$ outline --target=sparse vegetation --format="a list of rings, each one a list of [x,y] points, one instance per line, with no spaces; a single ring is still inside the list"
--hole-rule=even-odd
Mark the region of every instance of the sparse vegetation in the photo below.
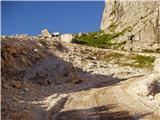
[[[101,59],[109,62],[109,61],[114,60],[120,61],[120,59],[124,57],[124,54],[114,52],[110,52],[110,53],[102,55],[101,58]]]
[[[110,28],[110,32],[115,32],[115,30],[118,25],[116,25],[113,21],[112,24],[111,23],[109,30]]]
[[[122,43],[116,43],[113,41],[116,37],[120,37],[119,36],[124,34],[125,31],[120,32],[111,34],[107,34],[102,31],[98,31],[100,32],[89,32],[88,34],[80,36],[76,35],[74,40],[72,41],[75,43],[77,43],[90,46],[101,48],[116,48],[121,46],[125,44],[124,42]]]
[[[149,69],[153,67],[153,62],[154,64],[155,57],[148,56],[136,55],[132,55],[130,56],[126,56],[126,61],[122,62],[120,62],[120,65],[124,66],[128,66],[142,68],[149,68]]]
[[[116,64],[118,64],[122,66],[128,66],[142,68],[152,68],[153,66],[153,62],[154,64],[155,57],[147,56],[139,55],[131,54],[133,55],[128,55],[120,53],[112,52],[110,52],[106,54],[102,54],[100,57],[100,59],[105,61],[112,62]]]
[[[147,56],[137,55],[135,55],[130,58],[133,59],[134,61],[132,64],[133,66],[138,67],[152,67],[153,65],[153,63],[155,59],[155,57]]]
[[[142,51],[145,53],[160,53],[160,49],[154,50],[146,49]]]

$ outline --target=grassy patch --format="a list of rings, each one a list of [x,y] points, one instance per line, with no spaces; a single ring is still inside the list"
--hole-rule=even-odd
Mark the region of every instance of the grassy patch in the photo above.
[[[127,66],[141,68],[149,68],[149,69],[153,67],[153,62],[154,64],[155,57],[148,56],[136,55],[135,54],[131,55],[123,54],[115,52],[111,52],[109,53],[103,54],[100,56],[100,60],[101,60],[105,61],[110,62],[121,65],[122,66]]]
[[[152,67],[153,64],[155,59],[154,57],[146,56],[138,55],[136,55],[131,58],[136,61],[132,63],[134,64],[133,65],[137,67]]]
[[[113,52],[111,52],[111,53],[103,55],[104,56],[100,59],[102,59],[106,61],[117,60],[115,59],[119,60],[124,57],[124,54]]]
[[[120,37],[119,36],[124,34],[124,31],[116,33],[111,34],[107,34],[102,31],[98,31],[100,32],[91,32],[85,35],[80,36],[76,35],[74,40],[72,41],[75,43],[86,45],[100,48],[114,48],[115,45],[115,49],[116,48],[120,46],[123,46],[121,45],[125,43],[118,44],[120,43],[114,43],[113,41],[116,37]]]
[[[112,48],[115,49],[121,48],[119,49],[123,50],[124,48],[125,43],[126,45],[126,41],[122,41],[124,42],[114,44]]]
[[[132,56],[128,56],[128,60],[125,60],[127,61],[123,63],[119,63],[124,66],[128,66],[142,68],[152,68],[153,66],[153,62],[154,64],[155,57],[148,56],[136,55],[130,55]],[[128,61],[132,61],[133,62],[128,62]]]

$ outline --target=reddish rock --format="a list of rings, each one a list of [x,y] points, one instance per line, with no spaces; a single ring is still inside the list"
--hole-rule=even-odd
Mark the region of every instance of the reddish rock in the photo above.
[[[23,86],[21,82],[19,81],[15,81],[17,82],[14,82],[13,86],[14,88],[21,89]]]

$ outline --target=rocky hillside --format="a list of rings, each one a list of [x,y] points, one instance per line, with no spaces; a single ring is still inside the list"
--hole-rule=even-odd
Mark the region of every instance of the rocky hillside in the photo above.
[[[37,36],[21,35],[1,36],[1,70],[2,74],[1,79],[2,80],[1,111],[3,120],[159,120],[160,118],[160,35],[159,27],[160,21],[159,16],[160,8],[160,1],[146,1],[148,2],[137,1],[107,0],[105,9],[104,10],[101,31],[75,34],[69,34],[51,33],[46,29],[42,30],[41,34]]]
[[[125,48],[126,50],[145,51],[152,51],[160,48],[160,1],[158,0],[151,0],[147,1],[141,0],[107,0],[105,6],[102,18],[101,27],[101,29],[107,32],[108,33],[115,33],[120,32],[123,34],[119,37],[115,39],[120,42],[123,41],[127,41]]]
[[[2,108],[2,119],[7,120],[87,120],[100,120],[98,119],[107,120],[120,120],[149,119],[159,119],[159,111],[158,113],[160,103],[159,84],[159,76],[154,76],[154,74],[149,74],[152,70],[155,57],[159,54],[133,53],[108,49],[104,49],[80,45],[72,43],[68,43],[68,38],[66,42],[62,42],[59,35],[51,36],[46,30],[39,36],[28,36],[24,35],[12,36],[1,36],[2,50],[1,58],[2,66],[2,94],[1,98]],[[157,75],[159,71],[159,59],[157,59],[155,71]],[[155,86],[151,90],[150,86]],[[132,99],[133,93],[136,93]],[[139,96],[139,94],[144,94],[143,96]],[[139,89],[143,88],[144,92]]]

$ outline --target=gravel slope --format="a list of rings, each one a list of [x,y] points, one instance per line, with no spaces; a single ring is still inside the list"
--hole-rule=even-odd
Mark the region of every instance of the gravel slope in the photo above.
[[[132,120],[136,119],[147,120],[156,120],[160,119],[158,112],[151,108],[146,106],[140,101],[132,96],[133,95],[127,91],[128,86],[134,81],[151,72],[145,69],[135,68],[127,66],[120,66],[114,62],[112,63],[98,59],[99,55],[111,52],[111,50],[107,50],[79,45],[70,43],[57,43],[54,47],[52,41],[46,41],[46,45],[34,40],[28,41],[18,40],[2,41],[3,54],[2,67],[3,68],[2,73],[2,118],[6,120],[56,120],[127,120]],[[17,47],[13,47],[15,43]],[[11,47],[6,47],[8,45]]]

